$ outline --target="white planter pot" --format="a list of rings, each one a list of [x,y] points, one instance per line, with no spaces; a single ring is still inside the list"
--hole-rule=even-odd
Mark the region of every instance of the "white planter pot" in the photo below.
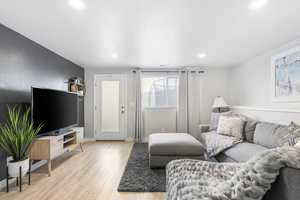
[[[20,165],[22,170],[21,176],[25,176],[29,169],[29,159],[27,159],[22,161],[17,162],[13,162],[9,161],[8,164],[8,170],[9,176],[14,178],[19,177],[20,169]]]

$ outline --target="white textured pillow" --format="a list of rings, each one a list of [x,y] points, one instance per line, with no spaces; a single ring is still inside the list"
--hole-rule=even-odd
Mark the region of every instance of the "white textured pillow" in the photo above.
[[[216,113],[212,112],[211,115],[211,120],[210,129],[213,130],[217,130],[219,122],[220,115],[221,116],[226,116],[224,115],[228,116],[232,114],[232,111],[227,111],[229,112]]]
[[[243,134],[242,136],[243,130],[244,122],[241,118],[237,117],[225,116],[220,116],[219,122],[218,126],[217,131],[218,134],[225,135],[238,138],[239,139],[243,139]]]

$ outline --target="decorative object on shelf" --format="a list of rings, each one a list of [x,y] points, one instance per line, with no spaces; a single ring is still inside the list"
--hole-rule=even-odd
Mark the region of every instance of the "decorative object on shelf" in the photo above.
[[[85,87],[84,82],[82,79],[83,78],[77,77],[71,77],[68,81],[68,86],[69,92],[77,93],[80,96],[84,96],[85,91]]]
[[[0,127],[0,147],[10,155],[12,156],[12,160],[8,161],[8,171],[10,177],[18,177],[19,173],[19,168],[22,167],[22,177],[28,172],[29,166],[29,154],[32,144],[34,138],[41,129],[42,125],[38,125],[35,129],[32,121],[31,123],[30,116],[30,107],[22,114],[20,109],[16,109],[16,107],[12,108],[8,107],[8,111],[9,117],[7,123],[6,123]]]
[[[213,112],[221,113],[222,112],[227,112],[229,110],[229,106],[225,101],[223,97],[219,96],[217,96],[214,101],[212,108],[213,108]]]
[[[300,101],[300,45],[299,47],[293,48],[278,55],[272,56],[271,61],[271,76],[273,97],[273,101],[278,102],[296,102]]]

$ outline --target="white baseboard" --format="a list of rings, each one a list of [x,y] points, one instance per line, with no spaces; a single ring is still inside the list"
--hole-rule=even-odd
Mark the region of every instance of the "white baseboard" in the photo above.
[[[93,138],[85,138],[81,141],[84,142],[93,142],[98,140],[94,138]],[[125,138],[124,141],[129,142],[134,142],[134,138],[128,137],[129,138]]]
[[[129,137],[124,140],[127,142],[134,142],[134,138],[130,137]]]
[[[130,137],[131,138],[126,138],[125,141],[128,142],[135,142],[135,139]],[[146,138],[143,138],[141,142],[144,143],[148,143],[148,137],[144,137]]]
[[[94,138],[83,138],[81,142],[93,142],[97,140]]]
[[[0,190],[4,190],[2,189],[6,188],[6,179],[5,179],[1,181],[0,182]],[[14,179],[10,179],[9,182],[9,184],[15,183],[16,181],[15,177]]]
[[[38,162],[33,165],[32,166],[32,171],[34,171],[41,167],[42,166],[48,163],[47,162],[46,160],[42,160]]]

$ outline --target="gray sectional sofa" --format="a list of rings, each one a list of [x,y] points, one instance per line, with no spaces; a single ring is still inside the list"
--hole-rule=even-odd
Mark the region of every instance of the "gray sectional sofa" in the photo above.
[[[288,133],[288,127],[282,125],[264,122],[259,122],[252,120],[248,118],[245,118],[245,124],[243,132],[244,136],[244,142],[237,144],[232,147],[227,149],[215,156],[215,159],[220,162],[245,162],[258,153],[270,148],[275,148],[281,146],[286,145],[286,140]],[[300,170],[291,168],[283,168],[280,173],[276,180],[273,184],[271,190],[268,191],[263,200],[300,200]],[[205,148],[205,134],[217,134],[216,131],[210,129],[210,127],[206,125],[200,125],[200,133],[198,139],[202,142]]]

